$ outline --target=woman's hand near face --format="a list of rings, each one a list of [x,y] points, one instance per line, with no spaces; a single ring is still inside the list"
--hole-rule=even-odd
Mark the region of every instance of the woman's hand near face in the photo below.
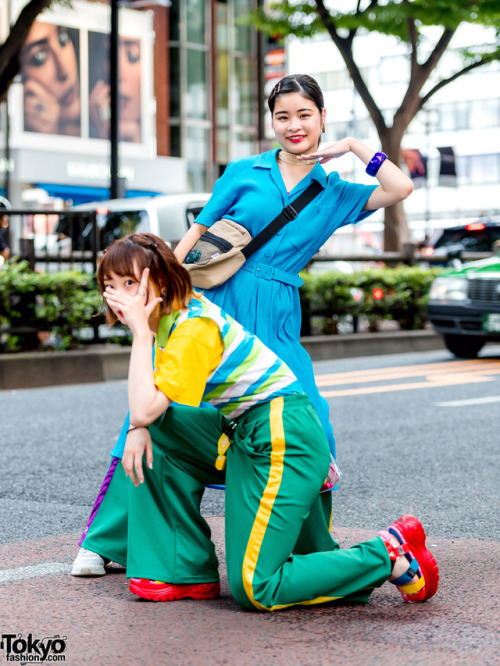
[[[59,134],[60,106],[55,96],[48,91],[41,83],[33,79],[28,79],[24,84],[24,121],[26,129],[42,133],[51,134]]]
[[[96,129],[99,138],[105,139],[109,137],[110,117],[110,86],[102,80],[98,80],[91,91],[89,98],[89,115],[92,122]]]
[[[161,297],[155,297],[153,291],[149,285],[149,268],[143,271],[137,292],[133,295],[122,290],[114,289],[108,286],[104,291],[103,295],[108,305],[119,319],[128,326],[133,335],[138,335],[146,332],[150,332],[149,319],[152,313],[162,301]]]
[[[300,155],[296,156],[299,161],[307,159],[318,159],[321,164],[326,163],[332,159],[338,158],[351,151],[350,137],[347,137],[339,141],[315,152]]]

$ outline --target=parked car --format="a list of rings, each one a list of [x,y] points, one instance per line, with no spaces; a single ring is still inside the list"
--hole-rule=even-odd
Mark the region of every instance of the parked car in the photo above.
[[[195,193],[163,195],[151,197],[144,197],[117,199],[82,204],[72,207],[70,211],[97,212],[98,250],[103,250],[115,239],[130,233],[149,231],[161,237],[174,248],[189,228],[210,197],[212,195],[204,193]],[[91,237],[92,225],[87,221],[81,223],[74,217],[61,215],[55,231],[59,236],[71,238],[73,250],[91,250]]]
[[[472,223],[451,227],[444,230],[428,245],[422,249],[423,254],[429,257],[442,257],[448,259],[459,258],[463,252],[493,252],[495,243],[500,240],[500,221],[485,221],[479,220]]]
[[[442,335],[447,348],[457,357],[475,358],[487,341],[500,342],[500,252],[488,259],[468,263],[449,271],[435,279],[431,287],[427,309],[428,316],[435,330]]]

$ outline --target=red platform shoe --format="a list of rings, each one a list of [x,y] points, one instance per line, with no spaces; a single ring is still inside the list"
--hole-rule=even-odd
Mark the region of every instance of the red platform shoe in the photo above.
[[[182,584],[177,585],[141,578],[131,578],[129,588],[132,593],[142,598],[157,601],[168,601],[179,600],[185,598],[190,598],[198,600],[212,599],[218,597],[220,593],[220,583]]]
[[[380,533],[388,549],[390,558],[394,561],[401,556],[405,556],[408,561],[409,566],[406,572],[396,579],[389,581],[397,586],[404,600],[410,603],[422,602],[433,597],[438,588],[439,576],[439,570],[435,559],[425,545],[426,535],[421,523],[416,517],[409,515],[404,515],[391,524],[386,532]],[[392,534],[400,543],[399,547],[393,546],[386,538]],[[414,576],[418,576],[418,580],[413,582]]]

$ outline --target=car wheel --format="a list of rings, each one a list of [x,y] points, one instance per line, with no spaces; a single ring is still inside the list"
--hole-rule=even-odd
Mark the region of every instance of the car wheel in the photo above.
[[[458,335],[444,335],[444,341],[447,348],[451,353],[460,358],[476,358],[479,352],[486,342],[481,338],[466,335],[462,336]]]

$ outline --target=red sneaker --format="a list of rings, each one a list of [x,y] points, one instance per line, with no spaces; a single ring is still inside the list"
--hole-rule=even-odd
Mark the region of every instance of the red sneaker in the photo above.
[[[415,517],[411,515],[403,515],[388,527],[388,532],[397,538],[401,545],[409,564],[409,570],[396,580],[390,581],[397,586],[404,600],[410,603],[418,603],[431,598],[437,592],[439,579],[439,570],[435,559],[425,545],[426,535],[421,522]],[[418,579],[415,583],[411,582],[417,574]]]
[[[130,591],[139,597],[155,601],[168,601],[179,600],[185,598],[192,598],[197,600],[212,599],[220,595],[220,583],[184,584],[177,585],[141,578],[131,578],[129,587]]]

